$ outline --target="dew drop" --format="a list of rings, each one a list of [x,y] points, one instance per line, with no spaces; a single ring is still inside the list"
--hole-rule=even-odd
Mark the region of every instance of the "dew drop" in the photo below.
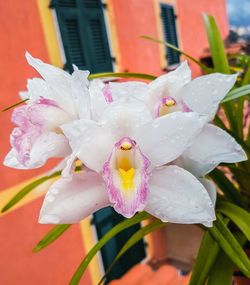
[[[56,198],[52,195],[47,195],[46,197],[46,201],[51,202],[53,202],[55,199]]]

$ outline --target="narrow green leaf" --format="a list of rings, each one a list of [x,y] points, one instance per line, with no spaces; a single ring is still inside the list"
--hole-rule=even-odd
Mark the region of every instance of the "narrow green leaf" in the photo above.
[[[69,224],[60,224],[62,225],[57,225],[53,227],[39,243],[34,247],[33,252],[37,252],[46,247],[52,243],[60,237],[71,225]]]
[[[28,100],[29,99],[24,99],[26,100],[22,100],[16,103],[14,103],[14,104],[3,109],[2,112],[4,112],[13,108],[22,104]]]
[[[183,55],[195,63],[199,66],[207,73],[211,73],[213,71],[211,70],[213,69],[209,68],[193,57],[185,52],[181,50],[177,47],[167,42],[151,37],[152,36],[142,35],[141,38],[152,41],[158,43],[162,44],[174,50]]]
[[[48,176],[44,176],[34,181],[27,185],[16,194],[2,209],[1,211],[2,213],[5,212],[11,208],[15,205],[29,193],[35,188],[39,185],[40,185],[50,179],[60,176],[61,172],[59,171],[55,173],[52,173],[54,174]]]
[[[243,209],[231,203],[227,202],[219,202],[217,208],[216,208],[218,213],[219,212],[226,216],[232,220],[244,234],[249,241],[250,239],[250,213]]]
[[[232,262],[222,250],[221,249],[212,268],[210,271],[207,284],[205,285],[231,285],[232,283],[232,276],[235,269],[235,267],[233,263]],[[246,239],[242,233],[235,233],[234,235],[237,240],[242,247],[246,243]]]
[[[233,263],[248,277],[250,277],[250,261],[239,243],[227,227],[226,225],[220,217],[221,216],[217,215],[217,219],[214,223],[213,227],[208,229],[209,232],[212,236],[217,242],[221,248]]]
[[[139,223],[144,220],[149,218],[150,216],[148,213],[142,212],[132,217],[134,218],[127,219],[118,224],[114,227],[102,237],[88,253],[83,260],[77,269],[72,278],[69,284],[70,285],[74,285],[78,284],[88,265],[93,258],[96,254],[109,240],[120,232],[127,228]]]
[[[231,285],[232,283],[232,277],[234,270],[234,265],[224,252],[221,250],[218,255],[209,275],[207,284],[205,285]]]
[[[214,17],[206,14],[203,14],[203,19],[205,26],[207,34],[210,49],[214,66],[216,72],[219,72],[223,73],[230,74],[230,70],[229,65],[226,54],[223,41],[219,30],[215,20]]]
[[[244,86],[233,89],[232,91],[228,93],[226,97],[225,97],[221,103],[223,103],[239,98],[243,96],[249,95],[250,93],[250,84],[246,85],[244,85]]]
[[[212,179],[214,181],[224,194],[227,199],[231,202],[238,205],[239,206],[245,208],[247,208],[246,202],[244,200],[242,196],[238,190],[234,185],[225,175],[222,171],[218,169],[214,169],[209,175]]]
[[[192,270],[192,274],[189,285],[204,285],[204,284],[211,269],[217,258],[220,249],[218,244],[217,243],[211,236],[209,232],[207,230],[204,235],[202,240],[196,260]]]
[[[100,78],[118,77],[123,78],[135,78],[139,79],[152,80],[156,79],[156,76],[150,75],[151,74],[137,73],[133,73],[127,72],[121,73],[111,72],[108,72],[104,73],[98,73],[89,75],[89,78],[90,80]]]
[[[98,285],[102,284],[107,275],[111,270],[116,263],[126,252],[128,250],[135,244],[138,242],[145,236],[153,231],[166,225],[166,224],[162,222],[161,223],[160,219],[149,224],[144,227],[140,228],[136,233],[134,233],[124,245],[119,252],[115,258],[106,271],[104,276],[103,276],[98,284]]]

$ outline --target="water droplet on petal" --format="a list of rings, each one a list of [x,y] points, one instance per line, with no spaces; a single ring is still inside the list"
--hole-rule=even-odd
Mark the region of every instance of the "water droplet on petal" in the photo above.
[[[59,193],[59,189],[57,188],[52,188],[50,191],[54,194],[58,194]]]
[[[53,202],[55,199],[56,198],[52,195],[47,195],[45,199],[45,200],[49,202]]]

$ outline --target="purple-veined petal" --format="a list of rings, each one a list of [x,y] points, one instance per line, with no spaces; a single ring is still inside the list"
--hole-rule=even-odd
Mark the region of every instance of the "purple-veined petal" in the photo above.
[[[169,162],[175,159],[180,155],[190,146],[193,141],[195,137],[201,130],[204,124],[204,119],[199,117],[199,115],[195,113],[186,113],[177,112],[164,116],[160,117],[139,128],[138,129],[134,138],[136,140],[142,151],[154,166],[160,166]]]
[[[199,77],[193,80],[183,88],[180,92],[180,96],[184,102],[192,111],[200,113],[202,115],[207,115],[212,120],[218,108],[220,102],[226,95],[233,86],[237,78],[237,74],[231,75],[222,74],[218,73],[211,74]]]
[[[197,176],[202,176],[208,173],[214,169],[218,165],[223,162],[226,163],[232,163],[244,161],[247,157],[244,151],[240,145],[236,142],[234,138],[230,136],[227,132],[216,126],[210,124],[206,124],[205,126],[195,139],[192,145],[178,158],[177,163],[179,166],[183,167],[192,173]]]
[[[141,152],[135,141],[125,137],[116,143],[114,148],[109,158],[105,163],[103,169],[103,177],[106,184],[108,196],[112,205],[117,212],[128,218],[132,217],[135,213],[144,209],[147,200],[148,192],[148,181],[150,174],[149,167],[150,163],[146,157]]]
[[[211,223],[215,218],[214,206],[207,191],[201,183],[189,172],[177,166],[164,166],[153,171],[152,176],[149,182],[149,188],[150,190],[147,204],[144,210],[165,222],[188,224],[199,223]]]
[[[110,204],[108,198],[102,178],[98,174],[84,169],[84,172],[73,175],[72,179],[61,178],[52,185],[46,195],[40,214],[39,223],[44,224],[70,224],[79,222],[96,211]]]

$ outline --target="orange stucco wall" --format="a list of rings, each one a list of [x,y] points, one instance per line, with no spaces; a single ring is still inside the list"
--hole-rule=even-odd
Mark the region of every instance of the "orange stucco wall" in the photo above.
[[[78,225],[74,226],[65,233],[62,238],[48,248],[38,253],[32,253],[32,249],[43,236],[47,233],[51,226],[41,225],[37,223],[40,208],[42,203],[42,198],[26,206],[0,217],[0,284],[19,285],[33,284],[42,285],[58,285],[67,284],[77,267],[81,261],[84,254],[83,244]],[[26,62],[24,55],[27,49],[33,55],[42,59],[48,62],[48,57],[38,11],[36,0],[24,0],[20,1],[11,0],[10,1],[0,1],[0,109],[19,101],[18,92],[26,89],[26,79],[37,75],[35,72]],[[5,168],[2,164],[3,159],[9,148],[9,135],[13,127],[10,121],[11,110],[4,113],[0,113],[0,134],[1,138],[0,157],[0,191],[15,184],[40,173],[44,172],[44,168],[39,170],[23,171]],[[81,284],[87,285],[91,284],[89,272],[87,272],[82,280]]]
[[[176,0],[176,9],[177,21],[179,32],[180,43],[180,47],[188,53],[198,59],[202,56],[203,50],[208,47],[208,43],[206,35],[205,29],[202,18],[202,13],[206,13],[214,16],[218,24],[221,33],[224,40],[227,36],[229,31],[228,26],[228,22],[226,6],[226,0]],[[199,75],[200,71],[199,67],[195,64],[191,62],[191,66],[193,71],[194,76]]]

